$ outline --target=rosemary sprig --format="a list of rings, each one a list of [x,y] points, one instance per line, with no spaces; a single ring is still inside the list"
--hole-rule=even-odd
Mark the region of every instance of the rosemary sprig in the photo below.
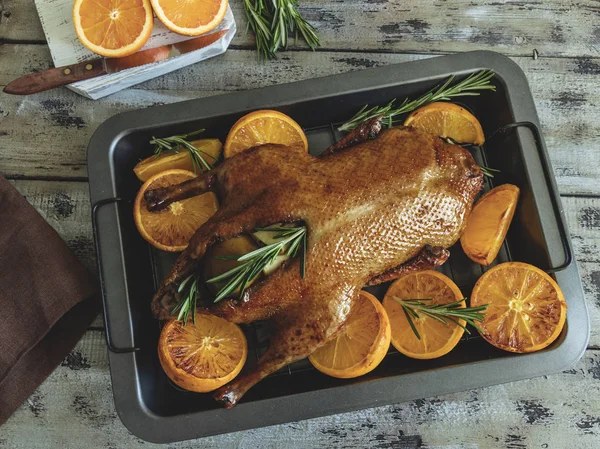
[[[194,273],[181,282],[178,288],[178,293],[182,294],[181,299],[171,311],[171,315],[177,314],[177,320],[183,320],[184,326],[186,325],[190,314],[192,315],[192,320],[195,324],[195,319],[198,295],[198,278]]]
[[[270,25],[270,17],[271,15],[267,9],[264,2],[259,0],[244,0],[244,7],[248,21],[246,31],[247,32],[251,29],[255,35],[256,45],[259,59],[273,59],[276,57],[271,46],[271,42],[273,38]]]
[[[495,91],[497,87],[490,82],[495,73],[490,70],[482,70],[469,76],[456,84],[452,85],[455,76],[453,75],[441,85],[435,87],[417,99],[411,101],[407,98],[398,106],[395,105],[396,98],[384,106],[376,106],[369,108],[368,104],[362,108],[349,120],[340,126],[337,130],[344,131],[349,131],[357,127],[362,123],[374,117],[382,116],[386,124],[391,127],[394,123],[394,117],[411,112],[420,107],[433,102],[440,101],[448,101],[454,98],[465,96],[475,96],[480,95],[478,91],[487,90]]]
[[[482,331],[475,322],[482,322],[485,318],[484,312],[488,306],[487,304],[476,307],[468,308],[462,308],[461,303],[465,302],[466,298],[451,303],[443,304],[427,304],[422,301],[431,301],[431,299],[401,299],[393,297],[402,307],[404,313],[411,328],[420,341],[421,337],[412,319],[420,319],[419,313],[443,323],[448,326],[448,320],[462,327],[466,332],[470,334],[469,330],[457,320],[462,319],[479,331]]]
[[[247,31],[251,29],[255,33],[256,43],[259,58],[266,59],[274,59],[278,50],[287,48],[289,34],[295,35],[296,41],[299,34],[313,51],[321,44],[313,26],[306,21],[298,11],[298,0],[244,0],[244,7],[248,20]]]
[[[212,169],[212,165],[206,161],[205,156],[212,157],[210,154],[195,146],[187,140],[204,132],[204,128],[187,134],[170,136],[171,137],[157,138],[153,136],[149,143],[155,146],[154,151],[154,156],[158,157],[165,151],[176,153],[178,153],[182,148],[189,151],[194,171],[197,172],[205,170],[207,171]]]
[[[261,228],[255,230],[257,231],[272,231],[278,233],[274,236],[275,242],[264,246],[237,258],[241,264],[222,274],[206,281],[208,283],[212,283],[227,282],[217,294],[214,302],[218,302],[239,288],[239,298],[241,299],[249,282],[262,272],[264,268],[273,263],[278,255],[282,254],[293,258],[300,254],[300,266],[301,276],[303,279],[305,274],[306,252],[306,238],[307,232],[306,227],[302,226],[298,227],[275,227]]]
[[[484,176],[491,178],[494,178],[494,173],[498,173],[501,171],[500,170],[484,166],[481,165],[479,166]]]
[[[276,6],[271,27],[273,31],[274,52],[281,48],[287,48],[288,42],[288,32],[294,34],[297,41],[299,33],[313,52],[320,44],[319,38],[316,34],[314,27],[305,20],[298,11],[298,0],[276,0]]]

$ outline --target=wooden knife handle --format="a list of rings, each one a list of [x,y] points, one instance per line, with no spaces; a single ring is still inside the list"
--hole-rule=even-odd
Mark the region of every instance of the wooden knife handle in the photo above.
[[[91,61],[85,62],[72,65],[49,69],[36,73],[29,74],[12,81],[2,90],[6,93],[18,95],[27,95],[47,90],[74,82],[99,76],[107,73],[105,67],[104,60],[99,59]]]

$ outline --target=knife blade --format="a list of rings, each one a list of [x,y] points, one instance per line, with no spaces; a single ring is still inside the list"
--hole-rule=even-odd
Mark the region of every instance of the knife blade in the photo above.
[[[40,92],[75,82],[140,66],[168,59],[203,48],[215,42],[229,31],[226,29],[173,44],[166,45],[138,52],[132,55],[121,58],[100,58],[71,65],[49,69],[39,72],[26,75],[14,80],[4,87],[3,92],[15,95],[27,95]]]

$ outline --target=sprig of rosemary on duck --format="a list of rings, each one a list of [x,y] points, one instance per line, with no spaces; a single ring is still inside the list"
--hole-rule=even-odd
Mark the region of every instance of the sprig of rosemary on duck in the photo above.
[[[307,230],[305,226],[286,227],[282,226],[271,226],[266,228],[257,228],[254,232],[271,232],[275,234],[272,238],[273,242],[265,245],[249,253],[242,255],[218,257],[224,260],[235,260],[240,264],[222,274],[207,280],[206,284],[224,283],[223,287],[218,291],[214,300],[215,303],[237,292],[238,298],[242,298],[251,281],[261,273],[267,272],[281,255],[291,259],[300,256],[300,274],[303,279],[305,275],[307,239]],[[200,277],[194,273],[183,280],[178,287],[177,293],[181,295],[180,299],[172,311],[172,315],[177,314],[177,319],[183,321],[185,326],[190,315],[194,317],[198,302]]]
[[[396,99],[394,99],[384,106],[376,106],[369,108],[368,104],[362,108],[349,120],[337,128],[341,131],[349,131],[354,129],[367,120],[377,117],[382,117],[384,123],[390,127],[398,123],[393,118],[413,111],[427,104],[439,101],[449,101],[454,98],[469,96],[476,96],[480,95],[479,91],[487,90],[496,91],[496,86],[490,83],[495,73],[490,70],[482,70],[469,76],[458,83],[452,84],[454,80],[455,76],[453,75],[441,85],[435,87],[415,100],[411,100],[407,98],[398,106],[395,105]]]
[[[159,157],[162,153],[166,151],[174,153],[179,153],[181,149],[187,150],[189,152],[193,168],[195,173],[211,170],[212,166],[205,157],[213,158],[210,154],[204,151],[191,143],[189,139],[203,133],[206,129],[201,129],[190,133],[161,138],[157,138],[153,136],[149,143],[155,146],[154,151],[154,158]]]
[[[420,319],[421,315],[429,317],[447,325],[452,322],[463,328],[470,335],[469,329],[461,324],[458,320],[462,319],[477,330],[481,331],[480,327],[476,324],[486,319],[484,313],[488,306],[487,304],[476,307],[462,307],[462,303],[466,301],[466,297],[457,301],[445,304],[427,304],[426,301],[431,301],[431,299],[402,299],[394,297],[392,298],[400,304],[410,326],[417,338],[421,341],[421,337],[414,323],[414,319]]]
[[[220,275],[205,281],[209,284],[226,282],[225,286],[220,289],[215,298],[216,303],[239,289],[239,296],[241,300],[249,282],[275,262],[279,255],[285,255],[292,259],[300,253],[300,274],[303,279],[305,274],[306,242],[306,227],[302,226],[293,228],[272,226],[267,228],[259,228],[255,231],[272,231],[277,233],[273,238],[275,242],[259,248],[247,254],[237,257],[238,266]]]
[[[199,280],[198,275],[192,274],[183,280],[178,287],[177,293],[182,295],[181,298],[171,312],[171,316],[177,314],[177,320],[183,321],[185,326],[190,315],[192,316],[192,320],[195,324],[195,318],[197,305],[197,301],[199,292],[198,288]]]

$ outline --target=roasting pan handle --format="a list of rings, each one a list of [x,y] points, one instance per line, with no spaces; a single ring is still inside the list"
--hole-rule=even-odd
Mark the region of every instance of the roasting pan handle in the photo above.
[[[541,134],[538,128],[534,123],[527,121],[521,121],[506,125],[499,129],[490,136],[490,139],[498,134],[505,134],[511,130],[515,130],[520,127],[525,127],[532,133],[538,155],[540,159],[544,177],[547,185],[550,187],[549,196],[556,221],[565,257],[564,262],[558,266],[549,268],[545,270],[548,273],[555,273],[563,270],[570,266],[573,260],[572,252],[568,239],[569,235],[564,222],[561,216],[560,206],[558,196],[551,191],[553,173],[550,172],[550,164],[542,143],[543,142]]]
[[[108,348],[111,352],[118,354],[131,353],[139,350],[139,348],[134,346],[122,348],[117,346],[113,343],[110,329],[109,316],[105,294],[104,276],[101,258],[100,256],[99,235],[97,220],[98,210],[104,205],[116,203],[122,201],[122,198],[118,197],[108,198],[97,201],[92,207],[92,223],[94,238],[95,248],[98,264],[98,272],[102,297],[103,313],[103,318],[105,330],[105,337]]]

